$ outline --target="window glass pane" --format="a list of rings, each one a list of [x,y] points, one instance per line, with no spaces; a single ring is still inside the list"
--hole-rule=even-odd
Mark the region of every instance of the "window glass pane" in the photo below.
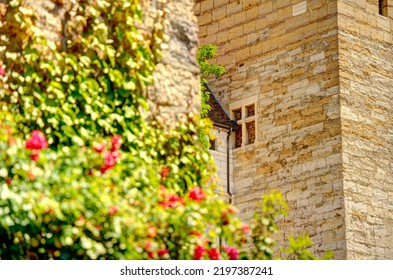
[[[246,111],[247,117],[250,117],[255,115],[255,105],[253,104],[251,105],[250,105],[246,107]]]
[[[247,144],[253,144],[255,141],[255,123],[253,120],[252,122],[246,123],[246,127],[248,138]]]
[[[238,130],[235,133],[235,148],[241,147],[242,143],[242,130],[241,125]]]
[[[216,140],[209,140],[209,145],[210,143],[209,149],[212,150],[216,150]]]
[[[242,111],[240,107],[239,109],[233,110],[233,113],[235,120],[241,120],[242,118]]]

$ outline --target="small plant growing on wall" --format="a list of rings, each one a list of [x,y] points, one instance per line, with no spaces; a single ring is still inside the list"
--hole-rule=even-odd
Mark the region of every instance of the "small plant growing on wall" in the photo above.
[[[208,119],[208,114],[211,108],[208,103],[210,96],[210,92],[206,89],[207,81],[207,77],[213,77],[217,78],[223,75],[227,71],[224,67],[216,64],[212,64],[208,61],[216,57],[217,46],[210,44],[200,46],[197,55],[197,62],[199,63],[201,72],[201,107],[200,116],[203,121],[207,124],[207,129],[203,130],[200,130],[199,134],[200,142],[202,143],[203,147],[208,148],[209,144],[209,138],[211,137],[209,127],[211,127],[211,123],[209,117]]]

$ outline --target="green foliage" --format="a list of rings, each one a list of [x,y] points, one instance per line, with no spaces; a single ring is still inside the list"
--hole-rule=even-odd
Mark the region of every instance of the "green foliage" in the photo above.
[[[200,47],[197,54],[197,62],[199,63],[201,72],[201,107],[200,116],[207,124],[211,126],[211,124],[208,120],[208,114],[211,108],[207,103],[210,97],[210,92],[206,89],[207,79],[209,77],[219,77],[223,75],[226,71],[224,67],[216,64],[212,64],[208,61],[215,58],[217,49],[217,46],[208,44]],[[200,141],[206,149],[209,145],[208,139],[210,136],[209,130],[206,131],[202,130],[200,132]]]
[[[159,48],[163,40],[164,35],[158,24],[154,34],[146,34],[136,27],[142,16],[141,7],[136,0],[123,1],[105,0],[92,2],[85,0],[78,0],[69,5],[63,4],[67,17],[63,27],[62,40],[58,42],[51,41],[36,25],[36,17],[31,9],[19,1],[12,1],[6,11],[6,16],[0,28],[0,34],[5,34],[0,43],[0,62],[7,66],[6,70],[8,75],[0,85],[4,90],[0,98],[14,116],[19,129],[26,133],[31,129],[38,129],[47,133],[49,144],[53,147],[74,143],[83,145],[102,135],[122,135],[126,140],[126,147],[139,133],[141,115],[149,108],[141,93],[147,84],[152,82],[152,73],[156,59],[160,54]],[[164,18],[157,18],[159,23]]]
[[[245,238],[241,230],[242,223],[235,217],[231,207],[221,199],[217,198],[211,189],[200,190],[193,185],[187,190],[175,191],[181,173],[173,168],[163,167],[149,158],[142,158],[126,152],[121,152],[119,160],[116,165],[105,173],[101,173],[105,153],[97,152],[90,147],[69,146],[56,150],[42,149],[38,160],[31,160],[32,151],[25,148],[25,141],[19,138],[3,121],[0,130],[0,226],[0,259],[170,259],[193,259],[196,246],[204,246],[207,251],[212,248],[219,248],[218,240],[222,239],[229,245],[240,247]],[[201,192],[201,196],[192,195],[195,189]],[[181,141],[172,136],[171,141]],[[222,258],[228,258],[223,251]],[[208,258],[208,254],[204,253],[203,258]],[[184,181],[191,180],[183,176]]]
[[[214,64],[211,64],[208,60],[213,59],[216,57],[217,48],[218,47],[211,44],[206,44],[208,45],[202,45],[199,49],[197,55],[197,60],[200,66],[201,71],[201,75],[205,78],[209,76],[219,77],[223,75],[226,71],[226,69],[222,66]]]
[[[289,248],[284,251],[288,254],[287,259],[291,259],[312,260],[317,260],[318,258],[307,250],[313,245],[313,243],[309,237],[309,236],[304,234],[296,238],[290,236],[289,239]],[[324,254],[323,258],[324,260],[328,260],[333,258],[333,252],[329,251]]]

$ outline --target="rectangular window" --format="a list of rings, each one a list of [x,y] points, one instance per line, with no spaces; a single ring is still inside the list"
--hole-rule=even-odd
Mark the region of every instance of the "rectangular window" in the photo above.
[[[209,142],[209,149],[212,150],[216,150],[216,140],[215,139],[213,140],[210,139]]]
[[[379,14],[383,16],[388,16],[388,0],[378,0],[379,8]]]
[[[239,126],[237,131],[235,131],[234,142],[234,148],[238,148],[255,143],[257,134],[256,129],[256,105],[257,97],[252,97],[244,100],[241,100],[230,105],[231,112],[232,118],[236,120]]]

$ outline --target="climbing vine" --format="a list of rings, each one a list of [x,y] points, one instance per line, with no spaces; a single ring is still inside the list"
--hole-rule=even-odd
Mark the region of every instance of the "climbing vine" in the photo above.
[[[48,34],[37,25],[37,18],[32,9],[21,1],[14,0],[9,3],[0,31],[3,36],[0,46],[0,60],[5,65],[7,74],[2,83],[4,90],[1,95],[2,102],[7,104],[7,110],[15,115],[15,121],[24,132],[31,129],[43,130],[48,136],[49,146],[54,147],[75,143],[82,145],[99,136],[120,134],[131,143],[140,128],[141,114],[148,109],[142,93],[147,85],[152,82],[152,74],[155,62],[160,55],[160,46],[163,41],[163,24],[156,24],[153,33],[143,32],[136,27],[141,24],[142,11],[138,1],[111,1],[107,0],[95,1],[86,0],[70,1],[55,1],[59,9],[64,10],[60,39],[56,41],[49,39]],[[164,21],[162,16],[155,19],[158,23]]]

